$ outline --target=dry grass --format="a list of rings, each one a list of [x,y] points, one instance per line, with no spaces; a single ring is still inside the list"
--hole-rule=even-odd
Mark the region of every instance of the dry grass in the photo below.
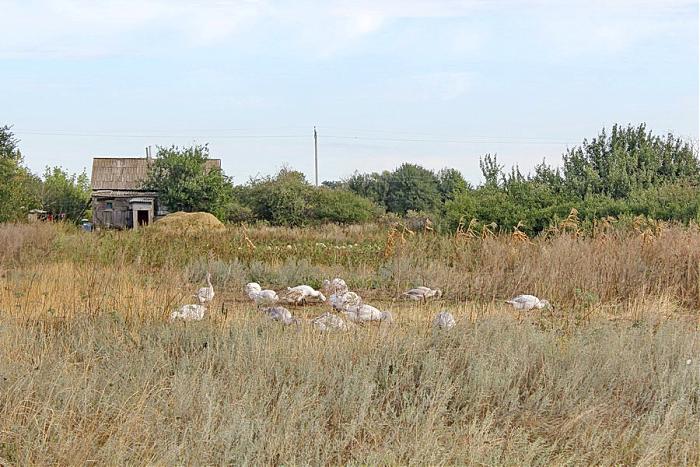
[[[700,233],[692,228],[670,227],[647,238],[633,231],[612,231],[603,236],[560,235],[524,242],[506,236],[469,240],[427,235],[396,236],[392,254],[384,257],[388,230],[375,226],[315,229],[232,228],[208,235],[195,234],[166,240],[148,231],[95,235],[40,224],[0,226],[0,237],[7,246],[0,259],[0,464],[86,464],[327,463],[520,464],[700,464],[700,347],[697,306],[700,283]],[[240,285],[253,278],[276,289],[291,283],[317,281],[338,274],[397,318],[394,326],[361,328],[344,334],[320,335],[306,325],[284,329],[266,321],[244,300]],[[218,295],[205,322],[171,325],[164,318],[175,305],[188,302],[207,269],[212,271]],[[518,317],[499,300],[519,291],[533,291],[554,300],[555,310]],[[397,290],[420,282],[443,287],[446,300],[421,307],[393,300]],[[428,324],[434,313],[444,307],[454,312],[459,325],[449,333],[435,333]],[[322,306],[294,310],[303,318],[320,314]]]

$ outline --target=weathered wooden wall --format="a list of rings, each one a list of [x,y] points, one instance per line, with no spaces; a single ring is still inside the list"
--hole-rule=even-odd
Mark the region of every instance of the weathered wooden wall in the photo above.
[[[128,198],[115,198],[113,199],[93,199],[93,222],[96,227],[132,228],[132,211],[130,210]],[[109,211],[107,202],[112,202],[112,209]]]

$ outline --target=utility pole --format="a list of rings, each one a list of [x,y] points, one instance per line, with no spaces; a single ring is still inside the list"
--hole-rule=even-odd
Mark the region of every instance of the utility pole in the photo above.
[[[315,184],[318,188],[319,185],[318,176],[318,137],[315,125],[314,127],[314,146],[315,168]]]

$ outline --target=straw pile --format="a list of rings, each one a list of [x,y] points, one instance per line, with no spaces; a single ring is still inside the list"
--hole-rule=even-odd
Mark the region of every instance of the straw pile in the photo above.
[[[162,233],[171,234],[197,233],[206,232],[217,232],[225,229],[225,225],[213,215],[205,212],[175,212],[164,217],[156,221],[149,229]]]

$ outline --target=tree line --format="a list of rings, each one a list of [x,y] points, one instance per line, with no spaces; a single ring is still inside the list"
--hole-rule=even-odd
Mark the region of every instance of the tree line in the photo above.
[[[503,228],[512,228],[519,224],[523,230],[536,234],[565,217],[575,208],[584,219],[603,218],[609,216],[642,215],[657,219],[683,221],[700,220],[700,165],[696,148],[688,142],[669,134],[663,136],[655,135],[644,124],[636,126],[614,125],[610,131],[602,130],[598,136],[566,151],[563,155],[561,168],[555,168],[544,162],[537,165],[532,173],[523,174],[517,166],[507,170],[498,161],[496,155],[486,154],[479,161],[484,182],[477,186],[470,186],[455,169],[444,169],[436,173],[412,164],[404,164],[392,172],[363,174],[357,173],[348,179],[332,185],[346,188],[382,206],[386,211],[400,215],[418,215],[427,217],[449,229],[455,229],[462,222],[475,219],[484,224],[494,223]]]
[[[670,134],[656,135],[643,125],[615,126],[563,153],[560,167],[553,167],[542,161],[531,173],[523,174],[516,165],[507,171],[494,154],[486,154],[479,160],[483,182],[473,187],[456,169],[446,168],[435,172],[414,164],[405,163],[392,171],[354,174],[346,179],[324,183],[321,187],[312,186],[300,172],[284,168],[277,174],[253,179],[237,186],[221,170],[205,170],[205,162],[209,157],[208,145],[200,145],[187,148],[160,147],[143,188],[160,192],[160,200],[172,210],[211,212],[226,222],[266,222],[273,225],[300,226],[330,222],[350,224],[377,220],[384,217],[430,219],[435,228],[452,231],[460,225],[475,219],[484,225],[493,223],[506,230],[518,225],[521,230],[534,234],[565,218],[574,207],[584,219],[636,215],[685,222],[700,220],[700,165],[696,148],[689,142]],[[28,208],[41,206],[52,213],[58,210],[69,213],[72,219],[82,215],[89,197],[89,183],[85,174],[71,175],[59,168],[47,168],[42,179],[33,175],[22,165],[22,158],[10,128],[0,129],[0,177],[0,221],[11,219]]]
[[[10,126],[2,126],[0,130],[0,222],[5,222],[25,218],[29,210],[36,209],[45,210],[50,216],[76,221],[87,215],[89,211],[90,189],[89,179],[86,173],[71,174],[59,167],[47,167],[41,177],[34,174],[24,165],[24,159],[18,146],[19,140],[12,134]]]

